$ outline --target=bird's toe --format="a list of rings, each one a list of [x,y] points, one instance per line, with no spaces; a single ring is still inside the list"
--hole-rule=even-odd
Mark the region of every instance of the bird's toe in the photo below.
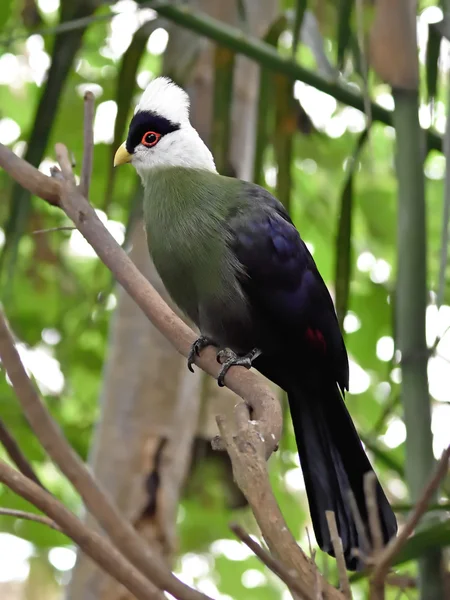
[[[244,356],[239,356],[231,350],[227,348],[217,352],[217,361],[223,366],[218,377],[218,385],[221,387],[225,386],[224,379],[229,369],[233,366],[242,366],[250,370],[253,360],[258,357],[261,353],[258,349],[254,349]]]
[[[211,345],[215,346],[217,345],[214,340],[206,336],[200,336],[191,346],[190,350],[188,355],[187,362],[188,369],[192,372],[194,372],[193,366],[195,362],[196,357],[200,356],[200,352],[206,347]]]

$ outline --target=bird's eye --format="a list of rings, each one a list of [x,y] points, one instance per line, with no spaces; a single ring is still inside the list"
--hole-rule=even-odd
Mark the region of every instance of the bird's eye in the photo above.
[[[147,147],[152,147],[156,145],[159,140],[161,136],[162,135],[156,132],[150,131],[145,133],[141,141],[142,144]]]

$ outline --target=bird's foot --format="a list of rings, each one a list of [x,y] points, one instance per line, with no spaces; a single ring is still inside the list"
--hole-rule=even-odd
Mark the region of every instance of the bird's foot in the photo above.
[[[233,366],[242,366],[248,369],[250,369],[254,360],[261,355],[261,351],[259,349],[255,348],[247,354],[243,356],[238,355],[228,348],[226,348],[217,352],[217,361],[223,366],[218,377],[218,385],[221,387],[225,386],[224,379],[229,369]]]
[[[206,336],[200,336],[192,345],[188,356],[187,363],[188,369],[192,372],[194,372],[193,365],[197,356],[200,356],[200,352],[205,348],[210,345],[217,346],[214,340]]]

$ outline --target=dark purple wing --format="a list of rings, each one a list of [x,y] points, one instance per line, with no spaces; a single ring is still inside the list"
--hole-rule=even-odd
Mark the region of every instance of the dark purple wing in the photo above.
[[[264,189],[252,184],[244,184],[244,194],[251,199],[231,219],[229,224],[233,250],[247,273],[240,281],[254,313],[260,315],[261,326],[269,339],[273,340],[274,331],[278,332],[284,343],[293,351],[297,348],[321,350],[325,353],[341,389],[348,389],[348,360],[331,297],[310,253],[281,203]]]

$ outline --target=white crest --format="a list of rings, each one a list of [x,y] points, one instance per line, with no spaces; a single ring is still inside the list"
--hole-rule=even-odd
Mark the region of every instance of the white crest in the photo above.
[[[147,175],[153,168],[164,167],[179,167],[201,169],[205,169],[216,172],[214,161],[211,153],[189,121],[189,98],[186,92],[166,77],[158,77],[149,83],[136,108],[135,114],[141,111],[149,111],[178,125],[179,129],[162,136],[159,142],[153,147],[149,148],[142,144],[138,144],[134,149],[131,161],[145,184]]]
[[[142,96],[139,103],[136,108],[135,113],[139,111],[152,111],[175,123],[182,125],[189,123],[189,111],[190,103],[189,98],[186,92],[168,78],[160,76],[156,78],[149,83]]]

